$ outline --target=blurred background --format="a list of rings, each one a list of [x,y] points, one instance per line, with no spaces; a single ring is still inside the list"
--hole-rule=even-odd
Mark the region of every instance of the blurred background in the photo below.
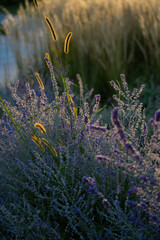
[[[7,14],[11,13],[13,17],[16,17],[17,16],[17,12],[21,3],[25,8],[25,0],[1,0],[0,3],[0,83],[1,91],[2,93],[2,89],[10,82],[14,82],[17,78],[18,74],[18,69],[16,63],[15,57],[12,50],[10,40],[5,31],[4,30],[3,25],[2,23],[5,18],[7,18]]]
[[[60,69],[60,60],[64,68],[69,68],[67,75],[75,84],[78,84],[76,77],[77,72],[81,75],[86,91],[94,87],[94,94],[100,93],[102,97],[102,104],[110,104],[114,92],[110,85],[111,80],[120,81],[120,74],[124,73],[131,89],[143,83],[147,84],[142,98],[145,107],[149,107],[147,111],[154,111],[155,105],[158,109],[160,105],[160,18],[160,1],[154,0],[111,0],[44,0],[38,1],[38,8],[35,7],[32,1],[1,0],[1,5],[7,9],[1,8],[0,13],[0,81],[4,86],[18,78],[22,78],[34,84],[34,72],[39,71],[43,80],[47,84],[46,78],[48,71],[44,61],[44,56],[45,52],[49,52],[52,62],[57,69]],[[53,41],[47,25],[44,19],[45,16],[49,17],[52,22],[58,37],[58,41]],[[64,54],[63,49],[64,41],[66,36],[70,30],[73,34],[70,44],[70,51],[68,55]],[[79,90],[75,87],[75,91]]]

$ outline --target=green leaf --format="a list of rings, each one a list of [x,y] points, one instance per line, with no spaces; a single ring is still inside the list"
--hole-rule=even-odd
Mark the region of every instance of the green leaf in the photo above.
[[[59,138],[56,138],[57,141],[62,145],[66,147],[66,144],[62,142]]]
[[[98,110],[92,114],[91,115],[89,118],[103,110],[106,106],[107,108],[107,105],[105,105],[105,106]]]

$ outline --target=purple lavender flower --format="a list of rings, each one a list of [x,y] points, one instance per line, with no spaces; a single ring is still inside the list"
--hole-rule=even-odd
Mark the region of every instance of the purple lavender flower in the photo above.
[[[119,123],[119,112],[120,108],[119,107],[115,107],[113,111],[112,112],[112,120],[115,125],[117,124],[117,120]]]
[[[134,148],[130,142],[129,142],[125,144],[125,148],[139,161],[140,161],[141,164],[143,162],[141,161],[140,160],[140,155],[139,154]]]
[[[108,209],[109,209],[110,205],[108,199],[103,199],[102,202],[105,208]]]
[[[114,89],[118,91],[119,89],[119,88],[113,80],[111,82],[110,80],[111,87],[112,85]]]
[[[132,181],[130,184],[130,189],[128,191],[128,197],[129,197],[133,194],[137,193],[137,188]]]
[[[113,111],[112,112],[112,121],[113,123],[116,127],[118,129],[117,133],[118,135],[119,133],[120,139],[124,144],[126,143],[126,139],[125,134],[120,123],[119,118],[119,112],[120,108],[119,107],[115,107]]]
[[[96,185],[96,183],[94,179],[90,177],[85,177],[85,175],[82,179],[82,183],[83,182],[89,186],[90,187],[92,187]]]
[[[96,159],[97,161],[99,160],[102,161],[100,160],[105,161],[111,162],[112,160],[109,158],[105,156],[101,155],[96,155]]]
[[[86,126],[88,123],[88,116],[84,116],[84,122]]]
[[[95,188],[90,187],[88,190],[89,193],[97,195],[98,193],[97,189]]]
[[[152,117],[149,121],[150,124],[154,124],[154,119]]]
[[[160,108],[155,114],[155,121],[159,122],[160,120]]]
[[[124,74],[120,74],[121,80],[123,81],[123,85],[125,90],[128,90],[128,85],[126,81],[125,75]]]
[[[96,104],[97,103],[99,103],[101,98],[100,94],[99,94],[95,95]]]
[[[92,125],[91,124],[90,129],[98,130],[103,132],[106,133],[107,129],[108,128],[104,126],[100,126]]]
[[[120,128],[117,133],[119,134],[121,142],[122,141],[125,145],[126,141],[126,137],[124,131]]]
[[[119,134],[121,142],[122,141],[125,145],[126,141],[126,137],[122,127],[120,123],[119,116],[119,112],[120,108],[119,107],[115,107],[113,111],[112,112],[112,121],[113,123],[116,127],[118,129],[117,134]]]
[[[160,200],[160,192],[158,192],[157,195],[157,199]]]
[[[121,153],[118,149],[114,149],[114,153],[119,154]]]
[[[83,177],[82,180],[83,184],[84,182],[86,186],[90,188],[89,189],[88,192],[92,194],[98,195],[98,193],[95,180],[93,178],[89,177]]]
[[[147,130],[147,125],[144,121],[143,125],[143,129],[145,133]]]
[[[132,143],[127,143],[126,142],[125,147],[130,153],[134,155],[135,153],[135,152],[131,144]]]
[[[137,203],[135,201],[129,200],[128,199],[127,204],[128,206],[132,207],[136,207],[137,205]]]
[[[44,57],[44,59],[47,63],[49,68],[52,67],[52,66],[48,58],[46,57]]]
[[[125,75],[124,74],[120,74],[120,76],[122,80],[126,80]]]
[[[149,178],[148,177],[144,175],[140,175],[140,179],[144,181],[144,182],[148,182],[149,180]]]
[[[156,222],[158,220],[157,216],[153,215],[150,217],[151,222]]]

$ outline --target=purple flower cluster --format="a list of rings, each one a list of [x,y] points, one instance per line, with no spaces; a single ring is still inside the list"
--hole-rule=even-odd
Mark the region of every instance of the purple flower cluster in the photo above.
[[[88,192],[92,194],[98,195],[99,194],[97,188],[96,183],[94,179],[90,177],[83,177],[82,180],[83,183],[85,183],[85,185],[89,187],[89,188]]]
[[[139,117],[136,124],[134,117],[130,119],[124,111],[130,106],[123,104],[122,98],[119,107],[114,107],[111,117],[114,128],[109,125],[100,126],[100,118],[96,113],[100,100],[100,95],[95,96],[96,103],[92,112],[87,101],[83,97],[83,90],[81,81],[81,103],[76,113],[72,119],[73,131],[71,131],[66,92],[59,97],[52,67],[48,59],[45,59],[52,73],[52,83],[54,82],[55,92],[59,98],[58,109],[55,100],[49,105],[45,93],[41,92],[39,97],[26,83],[26,98],[20,98],[16,91],[18,84],[11,88],[14,99],[18,107],[12,107],[8,102],[4,101],[9,111],[26,140],[29,148],[25,147],[11,120],[5,110],[3,116],[0,120],[0,154],[1,168],[0,173],[1,177],[0,192],[0,216],[2,228],[6,228],[13,232],[16,225],[17,231],[14,237],[25,238],[21,233],[25,231],[28,236],[30,230],[34,231],[28,238],[40,239],[44,238],[51,239],[53,235],[57,239],[70,239],[72,234],[77,239],[88,239],[87,232],[92,232],[92,239],[107,239],[107,231],[117,235],[117,239],[134,239],[139,236],[147,234],[152,237],[152,233],[146,233],[149,226],[155,234],[159,225],[158,213],[160,209],[159,202],[160,195],[159,190],[159,166],[155,161],[159,162],[159,149],[160,145],[158,135],[153,134],[152,144],[149,140],[147,126],[143,118]],[[40,132],[33,127],[36,122],[42,123],[46,128],[46,139],[53,144],[58,154],[60,166],[55,165],[55,157],[48,151],[42,152],[37,146],[32,144],[31,136],[34,132],[40,138]],[[150,121],[156,125],[155,130],[159,130],[160,110],[155,113],[155,120]],[[120,75],[127,93],[128,86],[125,81],[125,75]],[[120,119],[119,110],[123,109],[124,125]],[[141,136],[146,137],[145,145],[141,146]],[[65,230],[60,233],[60,226],[62,222]],[[14,199],[14,209],[8,207]],[[142,132],[138,135],[135,131],[136,128]],[[71,100],[71,105],[74,113],[74,105]],[[143,165],[140,157],[143,152]],[[71,93],[70,85],[68,80],[68,87]],[[134,103],[138,104],[138,100],[134,99]],[[139,120],[142,124],[138,129]],[[116,141],[119,136],[120,144]],[[24,225],[19,227],[20,221]],[[26,118],[33,117],[30,121]],[[117,223],[120,227],[117,231]],[[14,196],[18,194],[17,200]],[[139,91],[135,91],[136,96]],[[135,106],[131,110],[135,110]]]
[[[160,122],[160,108],[155,114],[155,120],[156,122]]]
[[[109,199],[104,198],[104,195],[102,193],[98,192],[96,185],[96,183],[94,179],[90,177],[83,177],[82,180],[83,183],[85,183],[85,185],[89,188],[88,192],[92,194],[94,194],[100,197],[101,199],[102,197],[102,203],[106,209],[110,212],[111,208],[110,208],[111,206],[108,200]]]
[[[111,162],[113,161],[109,158],[105,156],[101,155],[96,155],[96,161],[103,161],[107,162]]]
[[[107,132],[107,128],[108,127],[104,126],[90,125],[90,129],[96,130],[106,133]]]
[[[113,111],[112,112],[112,122],[116,127],[117,131],[117,135],[118,133],[120,137],[120,141],[124,144],[126,143],[126,137],[124,132],[123,129],[122,125],[120,123],[119,116],[119,112],[120,108],[119,107],[115,107]]]
[[[120,108],[119,107],[115,107],[113,111],[112,112],[112,123],[116,126],[117,132],[118,136],[119,135],[121,143],[122,143],[129,153],[130,152],[140,163],[140,164],[142,163],[140,158],[140,154],[136,150],[130,142],[127,142],[126,135],[120,122],[119,117],[119,112]]]

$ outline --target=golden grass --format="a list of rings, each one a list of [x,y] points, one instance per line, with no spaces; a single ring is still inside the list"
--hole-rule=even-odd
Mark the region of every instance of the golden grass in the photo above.
[[[68,63],[70,63],[73,76],[75,76],[77,72],[81,74],[83,81],[86,81],[89,85],[94,87],[100,85],[101,87],[112,79],[118,78],[120,73],[129,73],[131,67],[134,71],[138,65],[137,61],[142,61],[147,69],[152,64],[158,68],[160,67],[160,1],[154,0],[150,1],[142,0],[111,0],[76,0],[76,5],[74,0],[54,0],[54,2],[49,0],[43,0],[38,2],[38,11],[33,5],[26,2],[26,10],[21,6],[18,12],[18,19],[14,19],[10,15],[4,23],[5,29],[13,43],[17,40],[23,41],[26,47],[28,61],[34,66],[39,64],[46,51],[49,52],[52,61],[55,66],[55,57],[59,54],[62,60],[65,59],[64,51],[64,40],[68,32],[72,32],[73,35],[70,48],[70,52],[67,56]],[[47,16],[56,28],[58,39],[58,46],[53,40],[49,34],[45,21],[45,16]],[[18,44],[13,47],[17,61],[21,67],[24,64]]]
[[[45,134],[46,132],[46,130],[43,125],[39,123],[35,123],[34,126],[36,128],[40,129],[41,131],[41,133]]]
[[[68,54],[69,52],[69,46],[72,35],[72,34],[73,33],[69,32],[66,37],[65,39],[64,48],[64,53]]]
[[[35,135],[34,135],[31,137],[34,142],[35,142],[39,149],[43,151],[44,153],[45,151],[45,150],[43,146],[40,138]]]
[[[56,42],[57,38],[56,32],[49,18],[45,17],[46,23],[47,23],[51,33],[53,40],[55,40]]]
[[[40,79],[39,73],[36,72],[35,75],[36,78],[39,83],[41,89],[44,90],[44,85],[41,78]]]
[[[44,138],[42,138],[42,141],[50,150],[57,158],[58,154],[55,149],[49,141]]]

